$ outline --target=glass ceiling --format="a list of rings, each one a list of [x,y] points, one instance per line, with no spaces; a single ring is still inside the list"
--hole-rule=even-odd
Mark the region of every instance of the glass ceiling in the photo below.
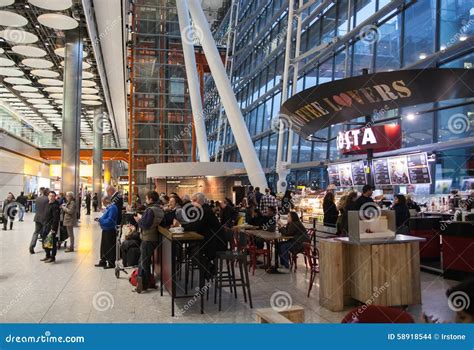
[[[1,128],[25,139],[39,147],[60,147],[62,122],[63,87],[65,31],[73,29],[80,25],[85,25],[81,5],[73,5],[72,0],[51,1],[41,0],[30,0],[26,1],[18,1],[8,6],[1,6],[6,2],[0,3],[0,98]],[[93,124],[94,108],[103,104],[103,93],[90,40],[85,33],[84,42],[84,55],[82,79],[82,98],[81,141],[82,147],[93,147]],[[115,146],[114,136],[111,132],[110,121],[107,116],[102,130],[106,136],[104,140],[111,147]]]

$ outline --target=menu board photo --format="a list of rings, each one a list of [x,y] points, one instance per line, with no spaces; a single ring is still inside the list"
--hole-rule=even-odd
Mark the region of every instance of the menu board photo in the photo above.
[[[339,187],[341,185],[340,182],[339,174],[338,169],[338,165],[332,164],[334,165],[328,165],[328,170],[329,184]]]
[[[431,178],[430,173],[429,166],[426,153],[418,153],[420,154],[407,155],[408,173],[410,180],[410,184],[431,184]]]
[[[353,186],[362,186],[366,184],[367,182],[365,170],[365,165],[363,161],[361,161],[351,162]]]
[[[390,178],[390,183],[393,185],[406,184],[410,183],[408,176],[408,172],[407,157],[405,156],[401,156],[399,157],[394,157],[388,158],[388,166]]]
[[[373,163],[374,181],[376,185],[389,185],[391,184],[390,180],[388,163],[387,159],[376,159],[372,161],[374,162]]]
[[[340,186],[343,187],[352,187],[353,185],[352,174],[351,163],[345,163],[341,164],[338,164],[338,169],[340,182]]]

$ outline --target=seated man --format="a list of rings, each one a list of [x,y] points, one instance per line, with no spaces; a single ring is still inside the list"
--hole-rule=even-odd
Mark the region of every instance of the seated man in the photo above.
[[[227,250],[227,245],[228,241],[227,234],[227,229],[221,224],[211,208],[207,203],[207,199],[203,193],[195,193],[192,197],[192,203],[199,213],[193,221],[189,215],[188,222],[183,224],[182,225],[186,231],[194,231],[200,234],[204,237],[204,242],[202,242],[202,253],[207,260],[207,268],[206,275],[213,275],[215,268],[213,265],[213,261],[216,257],[216,252]],[[185,213],[189,210],[187,205],[183,205],[183,210]]]

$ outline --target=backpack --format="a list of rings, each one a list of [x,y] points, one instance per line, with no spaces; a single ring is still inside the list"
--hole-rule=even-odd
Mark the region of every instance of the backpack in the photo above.
[[[137,286],[138,269],[135,269],[132,273],[129,279],[129,281],[132,285],[133,286]],[[156,289],[156,280],[154,275],[152,274],[150,277],[149,283],[148,284],[148,288],[152,288]]]

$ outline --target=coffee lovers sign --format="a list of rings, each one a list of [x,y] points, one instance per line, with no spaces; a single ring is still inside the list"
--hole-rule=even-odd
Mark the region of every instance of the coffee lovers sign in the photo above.
[[[382,110],[388,110],[425,103],[436,102],[460,98],[474,97],[474,70],[464,69],[434,69],[392,71],[365,75],[322,84],[305,90],[293,96],[283,104],[280,113],[289,117],[292,129],[305,138],[317,131],[332,125],[348,121],[361,116],[375,114]]]

